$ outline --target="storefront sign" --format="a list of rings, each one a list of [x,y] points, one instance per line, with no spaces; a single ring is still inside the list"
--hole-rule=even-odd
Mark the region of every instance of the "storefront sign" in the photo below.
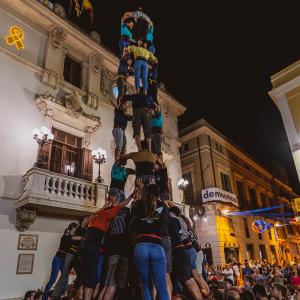
[[[24,49],[24,43],[23,41],[24,37],[24,33],[22,29],[17,26],[14,26],[10,27],[10,34],[5,37],[7,45],[15,45],[18,50]]]
[[[214,202],[220,202],[231,203],[236,206],[238,206],[238,202],[237,197],[236,195],[223,190],[218,188],[210,188],[208,189],[202,190],[202,200],[205,205],[205,203]]]

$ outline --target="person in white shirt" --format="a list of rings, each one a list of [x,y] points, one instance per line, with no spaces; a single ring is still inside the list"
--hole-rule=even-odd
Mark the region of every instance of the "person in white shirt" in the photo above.
[[[231,279],[234,284],[234,275],[233,277],[234,272],[232,268],[228,265],[230,264],[225,264],[225,268],[222,273],[224,273],[222,274],[226,277],[224,278]]]

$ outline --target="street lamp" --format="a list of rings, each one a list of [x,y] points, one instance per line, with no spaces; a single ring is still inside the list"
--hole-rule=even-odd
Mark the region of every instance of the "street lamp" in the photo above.
[[[42,128],[34,128],[33,131],[33,139],[37,142],[40,147],[40,151],[41,155],[43,153],[42,150],[43,146],[51,143],[54,138],[54,136],[50,130],[50,129],[45,126],[40,127]],[[39,168],[43,168],[44,164],[43,159],[39,156],[37,161],[34,165],[34,166]]]
[[[98,176],[95,180],[97,183],[102,184],[104,183],[104,179],[101,177],[100,172],[100,165],[106,162],[107,156],[107,154],[105,150],[100,148],[97,149],[92,151],[92,155],[95,162],[99,167],[98,172]]]
[[[189,181],[182,178],[178,181],[177,185],[178,189],[183,190],[185,190],[187,187],[189,183]]]

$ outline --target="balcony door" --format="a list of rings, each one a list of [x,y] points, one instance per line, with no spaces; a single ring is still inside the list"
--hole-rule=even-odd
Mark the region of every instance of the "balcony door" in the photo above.
[[[73,135],[54,128],[53,127],[52,131],[54,135],[54,139],[51,145],[43,147],[43,151],[39,155],[45,157],[44,162],[45,168],[53,172],[69,176],[83,179],[91,181],[92,179],[92,169],[93,161],[91,151],[87,149],[81,147],[82,142],[82,138]]]

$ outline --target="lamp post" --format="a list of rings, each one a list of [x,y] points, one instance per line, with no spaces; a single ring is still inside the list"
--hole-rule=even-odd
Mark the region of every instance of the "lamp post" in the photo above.
[[[105,150],[100,148],[97,149],[92,151],[92,155],[94,160],[96,164],[98,164],[99,169],[98,170],[98,176],[95,180],[97,183],[102,184],[104,183],[104,179],[101,176],[100,169],[100,165],[106,162],[107,156],[107,154]]]
[[[177,184],[178,189],[183,190],[185,190],[187,187],[189,183],[189,181],[182,178],[180,179],[179,180]]]
[[[50,129],[45,126],[40,127],[42,128],[34,128],[33,131],[33,139],[37,142],[40,147],[40,152],[42,155],[42,150],[43,146],[51,143],[54,138],[54,136],[50,130]],[[42,168],[44,167],[44,163],[43,160],[39,154],[39,156],[37,161],[34,165],[35,167]]]

